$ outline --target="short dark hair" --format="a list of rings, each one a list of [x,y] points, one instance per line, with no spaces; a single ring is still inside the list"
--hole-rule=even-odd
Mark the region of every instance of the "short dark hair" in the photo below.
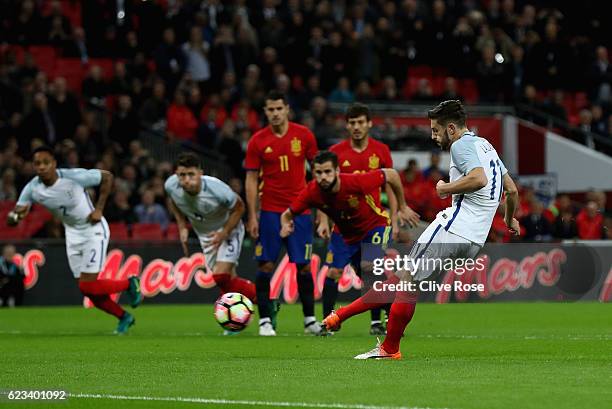
[[[332,162],[332,164],[334,168],[338,167],[338,159],[337,155],[333,152],[325,150],[323,150],[318,152],[315,156],[313,160],[313,167],[315,163],[316,164],[322,164],[328,162]]]
[[[264,102],[270,100],[272,101],[281,100],[286,104],[288,104],[288,102],[287,98],[285,94],[278,90],[272,90],[270,91],[269,91],[265,98]]]
[[[54,159],[56,159],[55,156],[54,150],[50,147],[46,145],[41,145],[32,151],[31,157],[33,158],[36,153],[42,152],[46,152],[50,154],[53,158]]]
[[[356,118],[362,116],[366,116],[367,121],[370,121],[370,111],[367,105],[360,103],[354,103],[348,107],[347,112],[346,110],[345,118],[347,121],[352,118]]]
[[[369,122],[370,118],[370,108],[365,104],[358,102],[356,102],[347,108],[345,118],[347,121],[352,118],[356,118],[364,115]]]
[[[428,111],[428,119],[438,121],[441,125],[445,126],[449,123],[452,122],[462,127],[466,125],[466,112],[460,100],[448,100],[442,102],[432,109]]]
[[[195,153],[189,152],[181,153],[175,163],[175,168],[178,168],[180,166],[187,167],[195,167],[199,169],[202,168],[200,159]]]

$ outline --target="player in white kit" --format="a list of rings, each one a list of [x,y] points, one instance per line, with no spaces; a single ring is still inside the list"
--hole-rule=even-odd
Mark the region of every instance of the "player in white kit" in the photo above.
[[[421,235],[410,251],[409,258],[413,260],[422,260],[419,264],[413,263],[412,271],[402,271],[388,280],[388,284],[416,283],[433,277],[442,271],[443,262],[424,262],[428,260],[438,261],[462,259],[474,259],[484,244],[504,191],[506,198],[505,222],[512,234],[519,235],[520,227],[514,215],[518,202],[518,194],[516,186],[493,146],[485,139],[477,136],[466,127],[466,114],[460,101],[451,100],[442,102],[427,113],[431,122],[432,138],[443,150],[450,150],[450,182],[439,181],[436,187],[438,195],[442,198],[452,195],[452,206],[440,212],[429,226]],[[368,352],[356,356],[355,359],[401,359],[399,344],[405,328],[413,317],[416,303],[416,293],[397,290],[395,294],[384,342]],[[343,320],[378,305],[367,301],[376,297],[373,289],[350,305],[330,314],[324,321],[326,329],[337,329]]]
[[[70,268],[82,293],[90,299],[96,307],[118,318],[119,323],[115,333],[124,335],[135,322],[135,318],[110,298],[111,294],[127,291],[132,308],[136,308],[142,300],[138,277],[133,277],[123,280],[99,280],[98,275],[104,264],[108,244],[110,237],[108,225],[102,214],[104,207],[113,185],[113,175],[107,171],[95,169],[57,169],[57,163],[50,147],[38,147],[33,154],[33,164],[37,175],[25,186],[20,195],[15,208],[8,216],[8,224],[15,225],[26,216],[33,203],[40,203],[62,221],[65,230],[67,254]],[[96,206],[93,205],[86,188],[101,185]]]
[[[179,228],[179,234],[184,253],[188,256],[187,242],[189,233],[187,225],[188,220],[199,239],[208,268],[212,271],[214,280],[223,293],[230,292],[239,292],[255,302],[256,294],[255,284],[250,281],[237,276],[236,269],[240,255],[245,229],[241,219],[245,210],[244,202],[229,186],[217,178],[204,175],[199,158],[193,153],[183,153],[175,164],[176,172],[165,181],[165,189],[168,196],[167,205],[174,215]]]

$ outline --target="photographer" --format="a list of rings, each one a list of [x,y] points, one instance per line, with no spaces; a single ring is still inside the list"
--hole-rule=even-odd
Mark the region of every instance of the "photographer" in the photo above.
[[[0,256],[0,306],[14,307],[22,304],[24,291],[24,274],[21,268],[16,265],[13,261],[16,253],[16,248],[12,245],[5,245],[2,250],[2,256]]]

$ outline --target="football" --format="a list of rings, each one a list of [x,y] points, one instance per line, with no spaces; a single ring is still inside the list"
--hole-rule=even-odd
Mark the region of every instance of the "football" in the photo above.
[[[239,293],[233,292],[224,294],[215,302],[214,311],[214,315],[217,322],[226,330],[236,332],[241,331],[248,326],[254,312],[253,305],[250,299]]]

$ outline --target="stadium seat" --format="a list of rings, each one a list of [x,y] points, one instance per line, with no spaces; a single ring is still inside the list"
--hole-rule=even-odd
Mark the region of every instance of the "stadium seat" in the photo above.
[[[85,74],[85,72],[80,59],[76,58],[58,58],[56,62],[54,77],[62,76],[66,79],[69,90],[80,94],[82,82]]]
[[[164,238],[162,230],[160,225],[155,223],[137,223],[132,225],[132,231],[131,238],[137,240],[161,240]]]
[[[32,55],[34,60],[39,68],[48,75],[52,75],[55,71],[55,67],[57,56],[55,48],[50,46],[32,46],[27,49]]]
[[[113,223],[109,223],[110,232],[112,240],[125,240],[129,239],[129,232],[127,224],[124,222],[115,222]]]
[[[179,238],[179,232],[178,225],[175,223],[170,223],[166,231],[166,239],[171,240],[178,240]]]

